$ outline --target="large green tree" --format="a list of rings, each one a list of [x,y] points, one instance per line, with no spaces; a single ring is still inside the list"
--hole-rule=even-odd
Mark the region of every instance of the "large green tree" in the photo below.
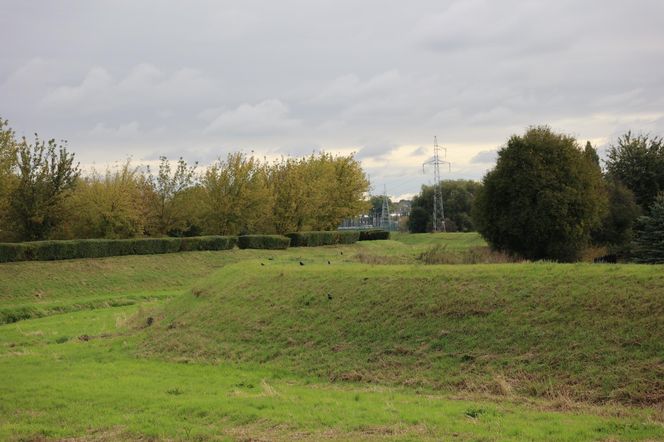
[[[634,193],[637,202],[645,213],[652,204],[658,192],[664,191],[664,140],[660,137],[651,137],[643,134],[637,135],[628,132],[617,139],[617,143],[609,147],[606,164],[608,175],[620,181]]]
[[[16,169],[17,175],[16,184],[10,196],[9,216],[20,240],[43,240],[57,227],[64,217],[64,203],[74,187],[80,174],[78,164],[74,162],[74,154],[70,153],[64,144],[59,144],[53,139],[44,142],[35,134],[35,141],[32,145],[24,138],[17,144],[16,155]]]
[[[556,133],[546,126],[530,127],[523,136],[514,135],[499,152],[496,167],[484,177],[482,190],[478,193],[474,209],[474,218],[479,231],[492,247],[530,259],[550,259],[560,261],[575,261],[589,241],[591,231],[599,225],[606,210],[607,200],[600,168],[590,156],[583,151],[573,137]]]

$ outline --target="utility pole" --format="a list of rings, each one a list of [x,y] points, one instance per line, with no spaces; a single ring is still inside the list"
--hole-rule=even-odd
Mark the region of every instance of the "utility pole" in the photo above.
[[[383,204],[382,205],[380,225],[382,229],[383,228],[389,231],[390,229],[390,221],[389,204],[386,190],[386,186],[384,186]]]
[[[433,232],[446,231],[441,183],[440,165],[448,165],[449,170],[451,171],[451,163],[445,160],[447,151],[447,149],[443,147],[439,147],[437,141],[437,137],[434,135],[434,155],[432,159],[424,163],[423,164],[423,174],[425,166],[432,165],[434,170],[434,195],[432,219],[433,228]],[[444,150],[444,158],[440,159],[440,151]]]

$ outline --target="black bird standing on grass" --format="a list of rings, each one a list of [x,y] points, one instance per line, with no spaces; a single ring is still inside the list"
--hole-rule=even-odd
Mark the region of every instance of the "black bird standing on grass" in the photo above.
[[[305,264],[301,261],[299,261],[300,266],[304,266]]]
[[[332,300],[332,295],[333,294],[329,293],[327,295],[328,300]]]
[[[328,260],[327,263],[329,265],[332,263]]]

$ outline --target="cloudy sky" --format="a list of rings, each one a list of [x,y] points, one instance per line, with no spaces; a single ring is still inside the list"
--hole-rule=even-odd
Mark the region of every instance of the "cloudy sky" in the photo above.
[[[479,179],[494,164],[495,152],[511,134],[520,133],[529,125],[545,124],[603,147],[627,129],[664,135],[664,0],[515,1],[511,0],[407,1],[187,1],[0,1],[0,114],[20,134],[66,139],[82,164],[102,166],[131,156],[137,163],[147,163],[164,154],[206,164],[233,150],[252,151],[261,156],[302,155],[323,149],[335,153],[357,152],[377,192],[386,189],[393,196],[415,193],[432,179],[430,170],[422,174],[422,163],[431,157],[434,134],[445,148],[452,167],[443,177]]]

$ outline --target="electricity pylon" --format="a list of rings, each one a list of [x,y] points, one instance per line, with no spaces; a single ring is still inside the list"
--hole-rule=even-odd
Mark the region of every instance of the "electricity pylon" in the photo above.
[[[440,231],[445,232],[446,230],[441,182],[440,165],[448,165],[448,168],[451,172],[451,163],[445,160],[440,158],[440,151],[444,150],[444,158],[446,158],[447,149],[438,145],[436,136],[434,136],[434,155],[432,159],[424,163],[423,164],[423,174],[425,170],[425,166],[432,165],[434,170],[434,195],[432,219],[433,231],[438,232]]]

